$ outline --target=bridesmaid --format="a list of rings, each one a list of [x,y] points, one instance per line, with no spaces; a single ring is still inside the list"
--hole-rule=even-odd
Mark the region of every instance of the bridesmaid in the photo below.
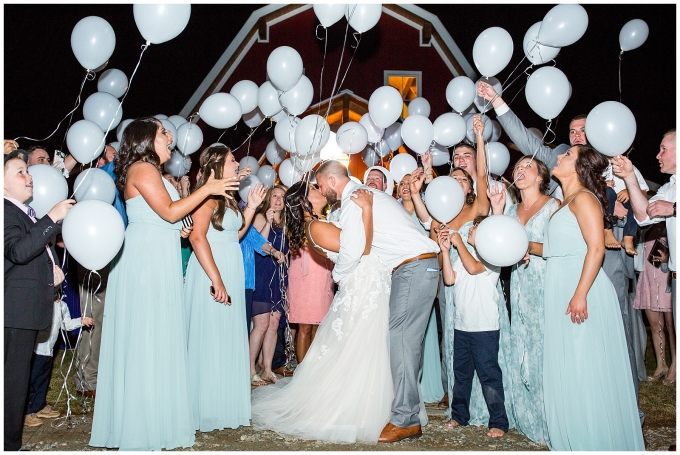
[[[182,310],[182,275],[180,245],[181,219],[210,195],[219,195],[238,188],[237,178],[215,179],[211,175],[203,187],[182,200],[171,184],[162,178],[161,167],[170,157],[172,136],[156,118],[141,118],[130,123],[124,132],[115,166],[118,187],[124,194],[129,222],[122,249],[112,263],[108,285],[103,327],[97,391],[90,442],[91,446],[143,451],[190,447],[194,444],[195,432],[189,397],[184,314]]]
[[[589,146],[575,145],[558,157],[552,174],[560,180],[565,197],[559,209],[553,215],[546,229],[543,254],[547,259],[544,293],[545,314],[543,371],[544,398],[548,435],[548,444],[551,450],[608,451],[645,450],[625,338],[616,291],[601,267],[605,249],[603,228],[606,205],[604,172],[609,162],[605,157]]]
[[[193,212],[194,228],[189,238],[194,251],[188,263],[184,290],[189,378],[188,382],[195,429],[205,432],[250,425],[250,388],[248,372],[248,333],[243,321],[245,317],[245,281],[243,260],[238,240],[246,234],[254,215],[255,209],[262,201],[266,190],[259,184],[249,192],[247,205],[242,213],[234,199],[234,192],[208,198]],[[205,185],[209,175],[213,174],[218,178],[236,176],[239,164],[228,147],[215,146],[207,149],[205,162],[196,189]]]
[[[542,257],[544,231],[550,217],[558,208],[560,202],[548,195],[550,176],[548,168],[541,160],[523,157],[514,165],[513,178],[521,196],[521,202],[510,206],[505,214],[518,220],[525,228],[529,238],[529,246],[524,261],[514,265],[511,274],[510,287],[511,315],[509,362],[516,429],[533,441],[540,444],[547,444],[547,430],[543,402],[543,339],[544,335],[543,286],[546,262]],[[494,185],[490,190],[490,197],[494,215],[503,214],[506,201],[506,191],[499,185]]]

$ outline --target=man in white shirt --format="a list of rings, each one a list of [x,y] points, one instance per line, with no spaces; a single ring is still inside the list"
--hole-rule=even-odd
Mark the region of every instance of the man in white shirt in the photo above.
[[[676,268],[675,264],[676,246],[676,146],[676,129],[671,129],[664,135],[660,145],[660,151],[656,157],[659,162],[661,173],[671,174],[670,181],[658,189],[656,195],[647,200],[636,179],[632,162],[624,156],[614,158],[612,166],[613,172],[618,176],[623,179],[626,185],[635,217],[641,227],[665,221],[666,225],[669,248],[669,268],[672,274],[673,315],[675,319],[676,287]]]
[[[390,344],[391,366],[395,394],[390,419],[380,436],[379,442],[394,442],[406,438],[413,438],[422,436],[419,416],[420,406],[418,375],[422,358],[424,337],[437,288],[439,272],[437,256],[439,248],[436,243],[423,235],[415,221],[392,196],[374,189],[373,220],[374,231],[371,251],[379,256],[393,272],[390,300]],[[360,261],[365,245],[365,235],[360,208],[352,200],[351,195],[357,188],[370,189],[349,179],[345,167],[337,161],[327,161],[315,173],[320,190],[330,204],[334,204],[338,199],[342,200],[339,219],[341,229],[339,258],[333,271],[333,278],[337,282],[351,273]]]

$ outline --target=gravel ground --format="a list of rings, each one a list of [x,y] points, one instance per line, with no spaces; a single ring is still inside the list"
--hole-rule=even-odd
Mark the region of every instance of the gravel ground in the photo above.
[[[446,430],[441,427],[445,418],[441,410],[428,406],[429,424],[423,428],[423,436],[418,439],[406,440],[390,444],[335,444],[318,441],[309,441],[284,438],[271,431],[257,431],[245,426],[234,430],[215,431],[208,433],[197,433],[195,446],[182,450],[195,451],[355,451],[447,451],[454,450],[477,451],[533,451],[548,450],[545,446],[538,445],[513,430],[501,439],[493,439],[486,436],[487,428],[471,426],[453,430]],[[88,446],[92,415],[91,411],[84,415],[80,414],[70,419],[71,427],[68,429],[64,418],[60,418],[36,428],[25,428],[23,450],[37,451],[41,450],[58,451],[87,451],[99,449]],[[648,445],[648,450],[667,450],[670,445],[675,443],[676,427],[660,427],[650,428],[646,426],[644,432]]]

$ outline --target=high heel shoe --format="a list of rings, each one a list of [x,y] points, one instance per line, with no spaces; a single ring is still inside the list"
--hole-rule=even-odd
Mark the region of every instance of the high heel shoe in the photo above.
[[[663,385],[666,386],[670,386],[675,385],[676,381],[675,379],[671,380],[667,379],[664,379],[662,382]]]
[[[661,380],[667,376],[669,372],[669,368],[667,367],[658,374],[656,375],[648,375],[647,377],[647,381],[653,383],[661,381]]]

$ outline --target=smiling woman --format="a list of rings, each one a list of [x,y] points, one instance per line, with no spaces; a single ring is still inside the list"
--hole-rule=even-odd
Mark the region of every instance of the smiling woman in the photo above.
[[[141,118],[130,123],[124,132],[116,165],[119,185],[125,197],[129,222],[123,247],[112,263],[107,290],[95,408],[90,445],[133,450],[156,450],[193,446],[195,431],[187,385],[186,334],[182,304],[182,276],[179,231],[188,236],[180,220],[210,195],[224,195],[225,191],[238,189],[237,176],[217,181],[212,174],[205,184],[188,197],[180,199],[176,189],[161,176],[161,165],[169,159],[172,137],[155,118]]]

